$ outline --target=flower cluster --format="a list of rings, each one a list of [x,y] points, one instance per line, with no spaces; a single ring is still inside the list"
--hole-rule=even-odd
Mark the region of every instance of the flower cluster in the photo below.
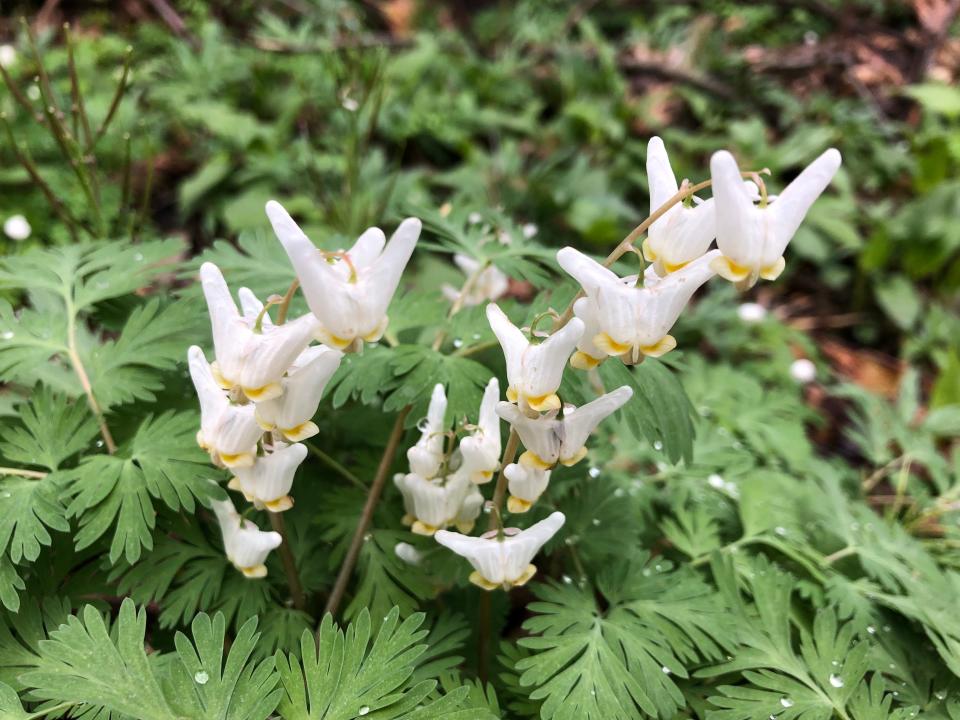
[[[285,323],[289,300],[272,295],[264,304],[248,288],[239,288],[239,309],[218,266],[204,262],[199,272],[211,322],[215,360],[210,364],[199,346],[190,347],[187,360],[201,406],[201,427],[197,437],[198,444],[209,453],[214,464],[233,472],[227,488],[239,492],[256,508],[279,514],[294,505],[290,492],[296,471],[309,452],[302,442],[320,431],[313,421],[325,386],[339,367],[344,352],[359,349],[363,342],[379,339],[387,325],[386,310],[419,235],[420,223],[415,218],[403,222],[388,247],[382,232],[374,227],[364,233],[350,250],[324,254],[311,243],[277,202],[267,204],[267,213],[293,263],[312,312]],[[228,559],[249,578],[266,575],[265,560],[270,551],[280,545],[281,537],[277,532],[262,532],[251,520],[241,518],[230,500],[214,503]],[[270,316],[270,308],[280,305],[276,323]]]

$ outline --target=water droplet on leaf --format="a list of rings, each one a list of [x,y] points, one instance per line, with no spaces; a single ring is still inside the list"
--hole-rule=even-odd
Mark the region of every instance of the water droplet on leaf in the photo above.
[[[841,688],[844,686],[844,682],[842,678],[832,673],[829,678],[830,685],[836,688]]]
[[[203,671],[199,671],[194,675],[194,679],[197,684],[204,685],[209,681],[209,676],[207,672]]]

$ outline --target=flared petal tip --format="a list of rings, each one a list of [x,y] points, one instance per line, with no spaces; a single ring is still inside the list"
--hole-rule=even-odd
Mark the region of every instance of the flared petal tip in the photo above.
[[[731,167],[739,174],[739,168],[733,155],[728,150],[720,150],[712,154],[710,162],[711,173],[715,175],[725,170],[729,170]]]
[[[200,277],[202,281],[219,280],[223,278],[222,273],[217,265],[211,262],[207,261],[200,266]]]
[[[650,138],[648,142],[648,153],[655,152],[665,152],[665,146],[662,139],[658,136],[655,135]]]
[[[821,156],[824,162],[833,168],[834,172],[838,169],[842,163],[842,156],[838,149],[834,148],[828,148]]]

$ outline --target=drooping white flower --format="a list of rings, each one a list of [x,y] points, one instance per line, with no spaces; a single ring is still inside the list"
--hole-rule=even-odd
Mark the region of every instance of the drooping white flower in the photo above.
[[[815,364],[810,360],[806,358],[799,358],[791,363],[789,371],[792,378],[799,383],[804,384],[809,384],[815,380],[817,372]]]
[[[531,561],[544,544],[550,540],[564,524],[565,516],[560,512],[556,512],[523,531],[508,529],[504,531],[505,538],[498,538],[495,530],[480,537],[471,537],[457,533],[443,530],[437,532],[435,537],[438,542],[469,561],[475,570],[470,577],[471,582],[487,590],[502,588],[506,590],[523,585],[536,573],[536,567]]]
[[[611,356],[621,356],[625,362],[636,363],[644,356],[659,357],[676,347],[676,342],[669,332],[695,291],[715,274],[710,263],[721,255],[717,250],[711,251],[665,277],[655,279],[645,273],[643,287],[636,287],[636,277],[622,279],[604,266],[571,247],[566,247],[558,251],[557,257],[560,265],[581,284],[587,296],[594,303],[580,306],[585,313],[593,309],[595,322],[600,329],[590,340],[593,347]]]
[[[507,501],[507,509],[514,514],[527,512],[548,487],[551,474],[549,470],[517,463],[513,463],[505,467],[503,472],[508,480],[508,487],[510,495]]]
[[[663,276],[676,271],[706,253],[715,235],[714,207],[712,198],[700,203],[695,197],[693,206],[687,207],[682,202],[675,205],[651,225],[642,246],[644,258],[653,264],[658,274]],[[652,214],[680,190],[662,140],[658,137],[652,137],[648,143],[647,162],[647,171],[650,194],[650,213]]]
[[[207,262],[202,265],[200,271],[202,286],[210,314],[216,359],[214,374],[221,386],[227,389],[239,387],[249,399],[258,402],[278,397],[282,392],[281,377],[311,341],[317,327],[316,319],[309,314],[280,326],[273,325],[266,316],[254,317],[239,312],[221,272],[215,264]],[[240,294],[248,311],[260,303],[244,288]]]
[[[320,345],[307,348],[297,358],[281,381],[282,395],[256,404],[256,419],[265,431],[278,430],[288,441],[298,442],[313,436],[319,432],[317,425],[312,421],[327,383],[339,367],[343,355],[340,351]]]
[[[589,436],[601,421],[624,405],[632,397],[633,391],[629,386],[623,386],[576,409],[566,408],[562,417],[558,418],[554,412],[532,418],[523,413],[516,405],[501,401],[497,407],[497,413],[511,424],[518,434],[526,449],[520,458],[519,463],[531,468],[550,469],[558,463],[568,466],[576,464],[588,453],[585,444]]]
[[[480,267],[480,262],[466,255],[458,253],[453,256],[454,262],[468,278],[474,278],[469,283],[469,287],[464,288],[465,292],[446,284],[442,289],[444,296],[454,303],[462,297],[463,306],[475,306],[488,301],[495,301],[501,297],[507,292],[509,285],[509,280],[508,276],[491,263],[475,276],[474,275]]]
[[[289,494],[296,470],[306,457],[308,452],[305,445],[298,443],[288,445],[280,444],[269,454],[256,458],[252,466],[243,468],[239,467],[234,469],[234,476],[228,484],[230,489],[242,492],[246,500],[259,509],[266,509],[272,512],[283,512],[293,506],[293,501]]]
[[[383,231],[374,227],[365,231],[349,251],[335,254],[323,254],[316,248],[279,203],[271,201],[266,204],[267,215],[297,274],[309,307],[320,323],[318,338],[325,344],[338,349],[346,349],[364,341],[375,342],[383,335],[388,324],[387,309],[420,234],[421,222],[415,218],[404,219],[387,244]]]
[[[583,322],[577,318],[573,318],[561,329],[539,344],[531,344],[521,330],[512,324],[500,308],[494,304],[488,304],[486,311],[488,321],[502,348],[505,358],[509,385],[505,394],[510,402],[518,402],[538,412],[560,409],[561,402],[557,392],[567,360],[583,333]]]
[[[499,381],[493,377],[486,386],[479,411],[478,422],[471,435],[462,439],[459,445],[461,464],[457,471],[465,474],[473,483],[482,484],[489,482],[498,468],[501,449],[500,419],[496,412],[496,407],[499,400]]]
[[[450,525],[454,525],[463,532],[470,532],[480,512],[484,501],[482,495],[476,487],[464,474],[454,473],[444,478],[426,479],[412,472],[405,475],[399,474],[394,476],[394,481],[403,496],[405,509],[404,524],[410,524],[413,533],[429,536]]]
[[[443,385],[438,383],[433,389],[426,419],[421,425],[421,436],[416,445],[407,450],[407,456],[411,472],[416,474],[425,479],[432,479],[437,475],[445,457],[444,445],[445,437],[445,427],[444,420],[447,404],[447,400]]]
[[[748,186],[744,183],[737,163],[729,152],[719,151],[711,157],[711,172],[715,205],[717,245],[722,253],[714,262],[716,273],[728,280],[752,287],[759,278],[775,280],[785,267],[784,251],[813,203],[827,187],[841,164],[841,154],[832,147],[817,158],[775,198],[769,198],[767,203],[755,204]]]
[[[215,380],[212,370],[200,348],[192,345],[188,351],[189,370],[201,405],[201,428],[197,435],[197,441],[201,448],[209,452],[214,460],[230,468],[248,467],[254,464],[257,442],[263,432],[256,421],[253,405],[236,405],[230,402],[226,393]]]
[[[32,229],[28,221],[23,215],[18,214],[8,217],[3,224],[4,233],[11,239],[15,241],[23,241],[30,237]]]
[[[230,562],[248,578],[261,578],[266,576],[267,572],[265,561],[270,551],[278,547],[282,541],[282,537],[279,533],[271,531],[262,531],[250,520],[241,517],[230,500],[212,502],[212,507],[217,517],[222,535],[226,556]]]

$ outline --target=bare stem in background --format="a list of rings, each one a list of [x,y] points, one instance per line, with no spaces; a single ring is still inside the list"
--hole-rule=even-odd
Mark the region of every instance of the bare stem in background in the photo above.
[[[108,453],[113,455],[116,451],[117,447],[106,421],[104,414],[94,394],[91,383],[78,351],[76,336],[76,313],[71,302],[67,299],[67,309],[68,325],[67,329],[68,353],[72,367],[77,375],[97,423]]]
[[[295,560],[289,542],[285,523],[282,513],[268,512],[272,528],[283,538],[279,551],[294,606],[297,610],[306,611],[306,599],[297,569]]]

